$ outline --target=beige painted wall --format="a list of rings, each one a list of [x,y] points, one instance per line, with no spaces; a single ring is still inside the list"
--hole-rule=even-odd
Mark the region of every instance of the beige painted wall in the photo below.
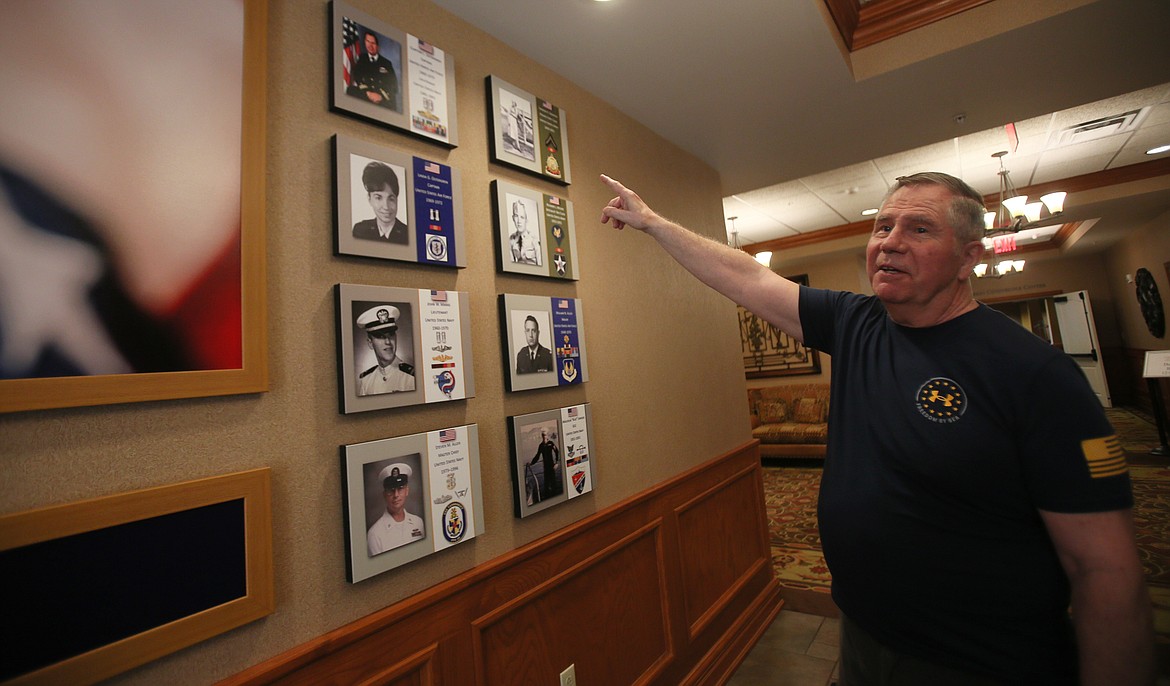
[[[269,21],[268,288],[271,391],[258,395],[21,413],[0,417],[0,511],[9,512],[264,466],[273,468],[277,610],[275,615],[132,671],[117,684],[210,683],[514,549],[748,441],[749,433],[734,306],[685,274],[644,235],[600,226],[599,211],[610,196],[596,179],[602,171],[625,181],[665,214],[717,238],[723,235],[719,179],[713,170],[576,86],[424,0],[351,0],[351,4],[448,51],[456,60],[459,147],[452,151],[328,111],[328,10],[324,0],[273,1]],[[486,532],[476,539],[353,586],[345,583],[338,446],[473,422],[479,424]],[[337,411],[332,286],[338,282],[465,291],[470,294],[477,397],[466,401],[341,416]],[[330,137],[337,133],[443,161],[461,171],[470,267],[456,271],[332,256]],[[595,493],[521,521],[513,518],[505,417],[590,401],[595,422]],[[501,292],[578,297],[583,299],[591,381],[580,387],[507,394],[504,388],[496,297]],[[494,267],[489,182],[498,178],[564,195],[574,203],[582,279],[575,284],[497,274]],[[574,184],[566,190],[488,162],[484,78],[491,73],[567,109]]]
[[[1156,338],[1147,327],[1141,313],[1134,284],[1126,282],[1125,275],[1134,275],[1139,268],[1145,268],[1151,272],[1158,287],[1163,306],[1164,316],[1170,315],[1170,281],[1168,273],[1170,262],[1170,211],[1140,227],[1136,227],[1127,240],[1114,247],[1105,255],[1109,276],[1109,282],[1117,308],[1120,337],[1125,347],[1143,350],[1170,350],[1170,336]]]

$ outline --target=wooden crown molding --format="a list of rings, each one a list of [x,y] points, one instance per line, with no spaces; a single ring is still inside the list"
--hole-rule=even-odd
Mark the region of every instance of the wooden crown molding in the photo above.
[[[852,52],[887,40],[986,3],[992,0],[873,0],[863,5],[857,0],[823,0],[847,48]]]

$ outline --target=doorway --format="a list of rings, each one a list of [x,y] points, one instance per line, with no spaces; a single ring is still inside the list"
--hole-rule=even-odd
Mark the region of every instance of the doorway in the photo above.
[[[1085,375],[1103,407],[1112,407],[1111,397],[1100,352],[1100,348],[1090,300],[1086,290],[1009,301],[988,303],[990,307],[1004,314],[1042,339],[1059,348],[1072,357]]]

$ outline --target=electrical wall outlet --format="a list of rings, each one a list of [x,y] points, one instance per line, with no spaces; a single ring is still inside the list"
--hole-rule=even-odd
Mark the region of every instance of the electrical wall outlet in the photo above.
[[[570,664],[567,668],[560,673],[560,686],[576,686],[575,664]]]

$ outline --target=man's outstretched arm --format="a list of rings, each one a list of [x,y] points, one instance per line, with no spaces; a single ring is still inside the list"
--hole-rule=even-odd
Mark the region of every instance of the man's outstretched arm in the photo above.
[[[610,223],[619,230],[629,226],[650,235],[681,265],[702,282],[798,340],[804,340],[798,312],[799,285],[782,277],[759,263],[746,253],[701,236],[657,214],[634,192],[610,177],[602,175],[601,179],[616,195],[602,210],[601,223]]]

